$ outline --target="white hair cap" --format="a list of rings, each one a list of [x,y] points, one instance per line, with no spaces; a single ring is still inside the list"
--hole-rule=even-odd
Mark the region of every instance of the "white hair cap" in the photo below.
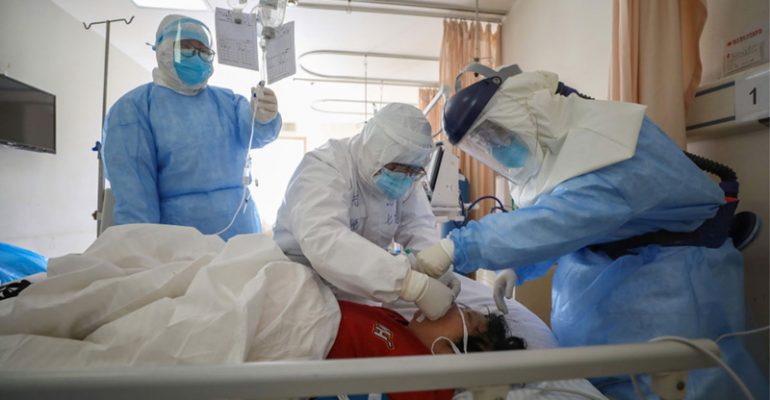
[[[362,138],[361,155],[357,160],[358,168],[362,178],[372,184],[372,176],[385,165],[392,162],[419,167],[426,166],[434,147],[432,139],[432,130],[429,122],[418,108],[407,104],[397,103],[391,103],[384,107],[373,117],[369,120],[361,133]]]

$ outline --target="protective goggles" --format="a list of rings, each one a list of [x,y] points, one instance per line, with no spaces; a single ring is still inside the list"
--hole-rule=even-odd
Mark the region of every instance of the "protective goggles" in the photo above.
[[[175,43],[179,43],[178,51],[181,57],[188,58],[198,55],[202,60],[209,62],[213,61],[215,54],[215,52],[198,41],[193,39],[184,39]],[[175,47],[175,51],[177,50]]]
[[[426,174],[425,170],[421,167],[411,166],[409,165],[391,162],[387,164],[382,168],[393,172],[401,173],[409,177],[414,180],[418,180],[425,176]],[[376,176],[382,173],[382,169],[380,169],[373,175]]]

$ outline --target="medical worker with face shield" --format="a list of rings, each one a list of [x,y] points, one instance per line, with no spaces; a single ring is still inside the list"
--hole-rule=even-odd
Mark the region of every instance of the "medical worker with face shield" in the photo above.
[[[163,19],[158,28],[154,46],[158,67],[153,70],[153,82],[142,85],[121,97],[111,108],[106,119],[103,135],[103,155],[106,174],[116,200],[114,215],[115,224],[138,223],[156,223],[191,226],[206,234],[219,233],[224,240],[241,233],[256,233],[262,231],[257,209],[246,185],[250,178],[244,167],[248,151],[252,148],[260,148],[276,139],[283,122],[277,111],[277,100],[273,91],[267,88],[254,88],[251,102],[227,89],[206,85],[213,71],[214,53],[209,29],[200,21],[180,15],[169,15]]]
[[[653,241],[617,242],[652,232],[691,232],[713,217],[725,202],[725,193],[678,148],[663,131],[645,116],[645,105],[584,99],[562,84],[552,72],[531,72],[490,77],[459,91],[446,105],[443,125],[451,141],[510,181],[512,198],[520,208],[512,212],[492,214],[451,232],[447,238],[417,254],[416,270],[439,277],[454,265],[454,270],[465,274],[480,268],[503,270],[494,287],[499,308],[504,291],[509,298],[513,285],[542,277],[554,263],[558,264],[553,277],[551,326],[561,346],[570,346],[641,342],[663,335],[715,339],[722,334],[744,330],[743,285],[743,259],[729,237],[712,248],[696,243],[681,245]],[[736,370],[758,398],[767,398],[767,384],[738,337],[721,340],[722,358]],[[687,388],[688,398],[739,398],[737,387],[721,369],[691,371]],[[627,376],[596,382],[611,397],[636,398]],[[647,377],[641,379],[645,387],[650,383]]]
[[[393,103],[384,107],[367,122],[362,132],[350,138],[329,141],[323,146],[306,154],[289,182],[283,203],[279,209],[273,237],[285,253],[294,260],[312,266],[336,291],[337,297],[363,303],[370,301],[388,303],[400,299],[415,303],[427,318],[434,320],[443,316],[449,309],[459,289],[459,281],[450,273],[434,278],[413,270],[408,257],[392,255],[385,249],[394,241],[408,248],[421,250],[437,242],[439,238],[435,220],[426,194],[419,182],[433,148],[430,124],[419,109],[409,105]]]

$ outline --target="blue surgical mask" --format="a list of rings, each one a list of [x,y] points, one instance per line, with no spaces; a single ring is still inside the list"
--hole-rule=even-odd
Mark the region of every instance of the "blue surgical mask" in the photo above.
[[[197,86],[206,81],[210,77],[213,72],[213,67],[211,63],[203,60],[200,57],[195,56],[191,57],[183,58],[178,62],[174,61],[174,66],[179,79],[184,83],[191,86]]]
[[[491,146],[491,151],[494,158],[499,162],[508,168],[520,168],[524,166],[529,156],[529,152],[527,146],[515,139],[508,145],[504,146],[497,146],[495,145]]]
[[[383,168],[379,174],[375,178],[375,185],[391,200],[397,200],[404,197],[412,186],[413,180],[407,175],[403,173],[391,171]]]

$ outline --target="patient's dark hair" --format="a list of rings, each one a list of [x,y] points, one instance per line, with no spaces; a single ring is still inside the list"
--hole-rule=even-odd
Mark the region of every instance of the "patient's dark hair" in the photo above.
[[[498,313],[490,313],[487,315],[488,321],[488,327],[485,333],[476,335],[468,336],[467,352],[478,352],[508,350],[513,350],[526,349],[526,343],[524,339],[516,336],[510,335],[509,328],[503,315]],[[463,347],[462,338],[456,344],[461,350]]]

